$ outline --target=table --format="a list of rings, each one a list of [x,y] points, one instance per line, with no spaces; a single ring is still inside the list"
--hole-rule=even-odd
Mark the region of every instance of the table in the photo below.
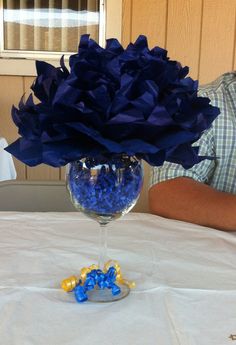
[[[96,263],[98,250],[97,241],[99,232],[97,223],[78,213],[28,213],[0,212],[0,343],[6,345],[40,345],[44,344],[57,345],[97,344],[110,345],[130,344],[135,345],[221,345],[234,343],[233,337],[236,333],[236,239],[234,234],[177,221],[169,220],[154,215],[131,213],[109,225],[108,253],[111,258],[119,260],[125,276],[136,281],[137,286],[126,299],[108,304],[76,303],[59,287],[61,280],[73,274],[77,274],[81,267]]]
[[[0,137],[0,181],[15,179],[16,179],[16,172],[13,161],[12,157],[8,152],[3,149],[7,146],[8,146],[6,139]]]

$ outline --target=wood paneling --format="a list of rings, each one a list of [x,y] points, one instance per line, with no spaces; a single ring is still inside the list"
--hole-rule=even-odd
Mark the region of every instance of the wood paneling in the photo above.
[[[200,41],[201,27],[202,5],[202,0],[195,1],[185,0],[169,0],[168,5],[167,39],[167,43],[166,45],[169,55],[171,59],[180,61],[184,65],[190,66],[190,76],[196,80],[198,76],[199,58]]]
[[[14,157],[13,158],[13,159],[17,175],[17,179],[20,180],[25,180],[26,178],[26,166],[21,162]]]
[[[236,0],[150,0],[146,1],[138,0],[123,0],[122,33],[123,42],[126,46],[130,42],[135,40],[139,34],[145,34],[148,38],[149,46],[158,45],[167,48],[169,57],[174,60],[178,60],[184,65],[190,66],[190,76],[199,79],[200,83],[206,83],[211,81],[221,74],[236,68],[235,37],[235,22]]]
[[[149,47],[151,48],[156,45],[165,47],[166,35],[167,0],[150,0],[146,1],[140,0],[132,0],[131,7],[132,12],[131,21],[131,40],[135,41],[137,37],[141,34],[148,36]],[[124,12],[124,19],[126,15]]]
[[[109,38],[117,38],[119,41],[121,37],[122,24],[121,26],[122,6],[122,1],[113,0],[109,0],[108,2],[107,0],[106,13],[106,37]],[[110,22],[109,18],[113,18],[112,22],[111,20]]]
[[[125,47],[130,43],[131,39],[131,35],[132,17],[132,0],[123,0],[122,15],[122,43]]]
[[[200,71],[199,78],[202,83],[206,83],[214,79],[219,75],[232,69],[233,67],[232,63],[233,59],[235,39],[235,22],[236,0],[204,0],[203,8],[202,29],[200,59]]]
[[[61,167],[60,170],[60,180],[65,180],[66,171],[66,167]]]
[[[11,109],[13,105],[17,106],[24,92],[23,89],[23,77],[7,76],[0,76],[0,101],[1,107],[0,118],[1,128],[0,126],[1,135],[7,138],[8,142],[12,142],[16,138],[17,134],[17,128],[14,124],[12,120],[11,113]]]
[[[25,77],[23,78],[24,86],[24,93],[25,101],[32,92],[31,87],[31,86],[33,83],[35,79],[35,77]],[[36,100],[36,98],[33,99]]]
[[[13,105],[18,106],[19,101],[23,94],[23,77],[10,76],[0,76],[0,106],[1,104],[0,111],[0,135],[6,138],[9,144],[13,142],[18,136],[17,130],[18,130],[12,120],[11,113],[11,109]],[[14,162],[16,167],[17,173],[17,178],[24,180],[26,175],[26,170],[25,165],[21,163],[21,162],[14,158]]]
[[[233,63],[233,68],[231,69],[236,70],[236,8],[235,10],[235,18],[234,33],[234,52],[233,61],[232,65]]]
[[[59,180],[60,178],[60,169],[47,166],[47,165],[42,164],[36,167],[27,167],[27,180]]]

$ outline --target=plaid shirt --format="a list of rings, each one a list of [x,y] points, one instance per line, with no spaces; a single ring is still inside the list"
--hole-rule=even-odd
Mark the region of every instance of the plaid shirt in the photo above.
[[[211,98],[211,104],[219,107],[221,111],[220,115],[216,119],[209,130],[208,129],[194,145],[200,146],[200,154],[218,157],[214,160],[204,160],[186,171],[181,165],[165,162],[162,167],[153,167],[152,169],[150,185],[166,180],[182,176],[186,176],[209,185],[218,190],[236,194],[236,72],[224,74],[212,83],[200,88],[199,95]]]

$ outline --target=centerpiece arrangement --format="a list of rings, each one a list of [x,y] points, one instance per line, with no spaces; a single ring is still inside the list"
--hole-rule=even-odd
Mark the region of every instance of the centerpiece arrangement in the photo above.
[[[143,173],[141,159],[154,166],[159,166],[168,161],[182,164],[185,168],[189,168],[203,159],[210,158],[198,156],[198,147],[191,146],[210,125],[219,113],[219,109],[210,105],[210,99],[197,96],[198,83],[187,76],[189,67],[182,67],[180,63],[169,59],[166,50],[156,47],[150,50],[145,36],[139,36],[135,43],[131,43],[125,50],[115,38],[107,40],[106,47],[102,48],[87,35],[82,35],[78,52],[69,58],[70,71],[66,68],[63,58],[57,68],[45,62],[37,61],[36,66],[38,75],[31,88],[39,102],[35,104],[32,95],[25,101],[21,100],[18,108],[13,107],[12,112],[13,121],[19,129],[20,138],[7,147],[7,151],[29,166],[35,166],[42,163],[57,167],[68,164],[66,181],[72,202],[78,210],[97,220],[101,225],[101,244],[102,250],[99,264],[82,269],[79,276],[73,276],[61,284],[66,291],[74,291],[77,301],[89,299],[103,301],[120,299],[128,294],[131,284],[122,277],[119,265],[116,261],[105,262],[106,234],[106,224],[126,213],[134,206],[142,187]]]

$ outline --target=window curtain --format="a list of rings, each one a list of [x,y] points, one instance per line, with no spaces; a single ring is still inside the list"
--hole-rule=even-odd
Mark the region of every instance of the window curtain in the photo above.
[[[5,47],[3,48],[11,50],[14,49],[15,49],[16,43],[17,42],[19,41],[19,31],[16,31],[15,29],[15,25],[13,22],[9,21],[4,21],[4,37]],[[6,9],[8,11],[13,11],[15,8],[15,1],[13,0],[7,0],[9,1],[4,1],[4,9]]]
[[[8,50],[37,51],[68,52],[72,52],[77,50],[78,43],[82,34],[89,33],[92,38],[98,41],[99,33],[99,0],[81,0],[77,1],[73,0],[21,0],[17,1],[11,0],[4,0],[4,48]]]

